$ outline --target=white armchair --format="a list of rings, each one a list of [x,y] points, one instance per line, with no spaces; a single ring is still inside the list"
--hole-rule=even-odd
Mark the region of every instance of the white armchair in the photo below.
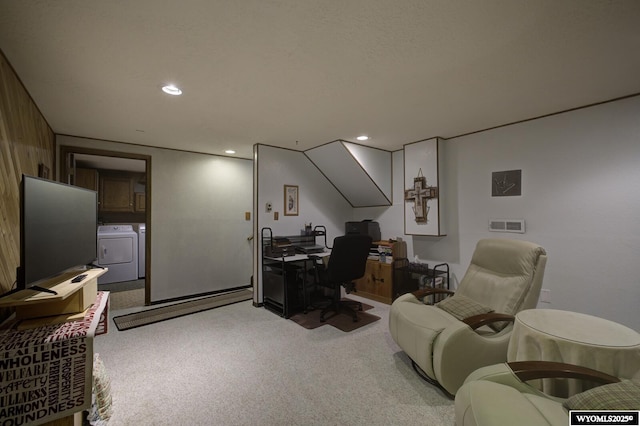
[[[624,380],[589,368],[563,363],[540,361],[522,361],[492,365],[481,368],[470,374],[455,396],[455,408],[456,426],[541,426],[565,426],[570,424],[570,410],[636,410],[640,408],[640,371],[637,378]],[[567,398],[561,398],[548,395],[526,382],[543,378],[552,378],[577,379],[598,385],[591,389]]]
[[[435,305],[424,304],[421,299],[425,294],[435,292],[450,292],[446,290],[428,289],[400,296],[392,305],[389,320],[390,333],[395,341],[411,359],[415,369],[427,380],[454,395],[470,373],[481,367],[506,361],[508,343],[513,325],[513,317],[519,310],[536,308],[541,287],[547,258],[545,250],[537,244],[519,240],[499,239],[483,239],[478,242],[469,267],[454,295]]]

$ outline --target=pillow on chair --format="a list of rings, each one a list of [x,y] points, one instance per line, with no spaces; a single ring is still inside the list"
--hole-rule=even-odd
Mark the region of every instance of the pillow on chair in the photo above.
[[[620,382],[599,386],[573,396],[567,399],[562,405],[569,410],[636,410],[640,409],[640,379],[634,379],[632,380],[624,380]]]
[[[454,294],[454,295],[439,302],[435,306],[442,309],[461,321],[472,316],[493,312],[492,308],[483,305],[467,297],[460,294]]]

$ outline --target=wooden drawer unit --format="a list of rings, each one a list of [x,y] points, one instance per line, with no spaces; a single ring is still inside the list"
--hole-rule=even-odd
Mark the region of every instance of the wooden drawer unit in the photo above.
[[[355,287],[357,295],[384,303],[390,304],[392,300],[393,280],[393,265],[389,263],[384,263],[369,259],[367,263],[364,276],[355,282]]]
[[[387,241],[377,241],[372,244],[379,247],[385,247],[391,252],[390,256],[386,258],[386,262],[381,262],[377,259],[368,259],[364,276],[355,282],[356,294],[360,296],[384,303],[389,304],[397,297],[398,289],[394,289],[394,273],[396,269],[406,264],[407,249],[404,241],[391,242]]]

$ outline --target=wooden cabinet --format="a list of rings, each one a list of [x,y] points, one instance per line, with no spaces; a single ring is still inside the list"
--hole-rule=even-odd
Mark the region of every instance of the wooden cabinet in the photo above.
[[[87,168],[83,168],[77,167],[75,173],[75,186],[77,186],[96,191],[98,191],[98,171],[95,169]]]
[[[136,192],[135,195],[135,212],[145,212],[146,210],[146,193]]]
[[[100,179],[100,188],[99,192],[100,210],[110,212],[134,212],[134,182],[130,176],[121,174],[101,174]]]
[[[384,303],[390,304],[392,300],[393,280],[393,264],[383,263],[378,260],[369,259],[366,266],[365,275],[354,283],[357,295]]]
[[[391,304],[394,298],[394,274],[395,270],[406,262],[406,243],[401,241],[392,243],[385,241],[380,241],[372,243],[375,245],[388,247],[391,251],[390,263],[382,262],[377,259],[368,259],[364,276],[355,282],[355,287],[357,295],[384,303]]]

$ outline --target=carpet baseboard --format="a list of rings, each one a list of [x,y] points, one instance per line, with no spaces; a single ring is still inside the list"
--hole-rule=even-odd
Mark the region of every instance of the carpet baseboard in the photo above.
[[[113,320],[118,330],[122,331],[167,320],[219,307],[252,299],[253,293],[251,289],[244,289],[222,294],[174,304],[116,317]]]

